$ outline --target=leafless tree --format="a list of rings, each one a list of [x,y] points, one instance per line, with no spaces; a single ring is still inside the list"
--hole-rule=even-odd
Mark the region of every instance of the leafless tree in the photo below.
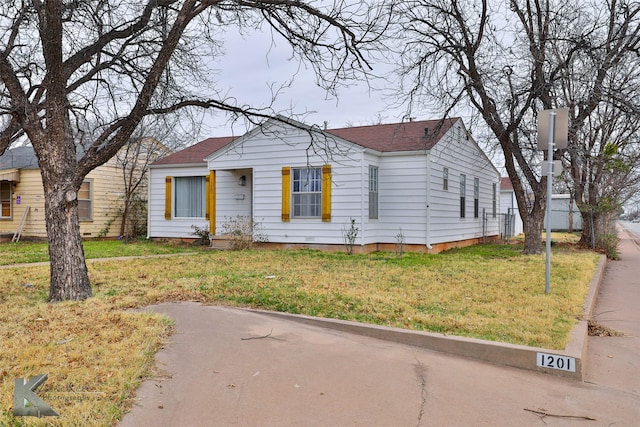
[[[146,116],[171,113],[188,108],[211,108],[259,121],[273,114],[270,109],[258,110],[246,106],[227,95],[226,88],[216,88],[207,60],[223,53],[219,39],[223,31],[243,31],[250,28],[264,28],[290,43],[294,57],[311,65],[318,75],[318,83],[330,91],[368,66],[366,46],[380,35],[375,31],[381,10],[359,3],[351,4],[338,0],[333,4],[288,0],[102,0],[20,0],[0,3],[0,155],[19,137],[28,136],[38,158],[43,182],[50,261],[50,301],[87,298],[92,295],[79,229],[76,194],[86,174],[110,159],[130,140],[139,122]],[[74,121],[97,123],[96,138],[74,134]]]
[[[120,237],[126,241],[142,235],[147,232],[147,178],[150,165],[155,161],[182,147],[175,139],[167,141],[164,136],[171,131],[163,125],[163,121],[156,121],[151,124],[140,124],[132,138],[115,155],[116,163],[122,174],[124,189],[122,196],[122,205],[120,231]],[[161,139],[166,143],[161,143]]]
[[[613,102],[614,91],[604,89],[621,60],[638,59],[638,10],[640,6],[637,2],[612,0],[601,2],[534,0],[513,0],[506,2],[483,0],[468,1],[448,0],[416,0],[403,3],[400,38],[404,46],[400,72],[402,79],[401,90],[413,107],[427,105],[440,108],[448,116],[452,111],[469,110],[483,121],[497,141],[504,156],[505,167],[513,184],[519,210],[524,222],[525,253],[540,253],[542,248],[541,234],[546,204],[547,176],[542,174],[541,163],[545,155],[536,150],[536,125],[538,111],[565,106],[570,107],[569,156],[579,152],[579,131],[600,105]],[[589,65],[580,70],[579,79],[575,75],[576,58],[590,58]],[[570,103],[562,91],[568,88],[576,95]],[[561,157],[563,153],[558,151],[553,157]]]
[[[621,213],[622,205],[636,194],[640,185],[640,115],[637,111],[629,114],[611,105],[600,105],[581,127],[571,148],[571,155],[565,156],[572,195],[582,215],[582,228],[581,243],[590,247],[597,248],[607,244],[607,234],[611,233],[611,221]]]

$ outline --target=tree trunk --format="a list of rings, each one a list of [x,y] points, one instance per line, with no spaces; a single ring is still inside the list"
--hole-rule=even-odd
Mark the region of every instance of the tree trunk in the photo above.
[[[125,240],[129,238],[130,237],[127,229],[128,227],[129,208],[130,202],[130,197],[126,196],[124,202],[124,206],[123,210],[119,236]]]
[[[45,213],[49,246],[50,266],[50,286],[49,301],[54,302],[66,300],[83,300],[92,296],[92,292],[85,260],[79,225],[77,194],[74,190],[61,191],[50,185],[44,184],[45,200]]]
[[[523,252],[526,254],[538,254],[542,252],[542,231],[544,224],[544,210],[540,209],[535,209],[527,216],[523,222],[523,229],[525,236],[524,248]]]
[[[591,248],[595,248],[595,243],[594,239],[596,234],[596,230],[594,228],[594,223],[593,218],[591,213],[587,211],[581,212],[582,226],[581,239],[580,237],[579,245]]]

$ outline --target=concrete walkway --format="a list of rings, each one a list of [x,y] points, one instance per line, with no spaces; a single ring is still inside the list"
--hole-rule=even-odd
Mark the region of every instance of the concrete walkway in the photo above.
[[[640,250],[630,235],[621,230],[621,260],[608,263],[594,311],[597,322],[627,334],[623,337],[588,337],[583,382],[521,369],[497,365],[416,347],[305,324],[249,311],[187,303],[162,304],[151,308],[176,319],[176,332],[168,346],[156,355],[159,377],[144,383],[137,392],[137,403],[119,426],[478,426],[640,426],[640,257]]]

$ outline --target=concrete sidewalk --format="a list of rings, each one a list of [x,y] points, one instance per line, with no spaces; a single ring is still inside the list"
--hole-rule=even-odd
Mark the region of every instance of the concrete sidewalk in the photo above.
[[[151,308],[175,318],[176,332],[168,346],[156,355],[157,366],[162,375],[143,384],[137,392],[137,403],[119,426],[408,426],[565,426],[582,425],[605,426],[638,426],[640,422],[640,251],[631,235],[621,231],[621,260],[608,263],[594,311],[597,322],[625,333],[625,337],[588,337],[583,382],[541,373],[483,362],[417,347],[305,324],[249,311],[187,303],[164,304]]]

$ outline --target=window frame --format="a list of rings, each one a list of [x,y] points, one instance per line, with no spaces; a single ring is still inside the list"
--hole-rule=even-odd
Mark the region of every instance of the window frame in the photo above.
[[[13,205],[12,201],[13,195],[13,181],[0,181],[0,219],[12,219],[13,215]],[[6,185],[8,189],[8,198],[2,198],[2,186]],[[5,208],[5,203],[8,210],[8,215],[3,215]]]
[[[449,171],[448,167],[444,167],[443,170],[443,188],[442,186],[443,191],[448,191],[449,189]]]
[[[93,220],[93,213],[94,187],[92,179],[87,179],[82,182],[81,186],[78,190],[77,195],[78,213],[78,217],[79,221],[88,222]],[[83,190],[83,186],[88,185],[88,190]],[[88,193],[88,197],[84,198],[83,196],[85,192]],[[81,206],[87,204],[86,208]],[[86,212],[86,215],[83,213]]]
[[[479,218],[479,208],[480,186],[480,180],[477,176],[474,179],[474,217],[475,219]]]
[[[497,184],[493,182],[492,187],[492,218],[496,218],[497,216]]]
[[[322,167],[308,166],[303,167],[291,167],[291,187],[290,191],[291,197],[291,217],[299,219],[309,219],[322,218],[322,194],[323,176]]]
[[[369,219],[379,219],[379,167],[371,165],[369,167],[369,209],[368,213]]]
[[[176,176],[172,177],[172,217],[178,219],[182,218],[199,219],[206,219],[206,204],[207,200],[206,195],[206,176],[195,175],[191,176]],[[187,184],[181,184],[182,181],[187,182],[187,180],[193,180],[194,189],[179,188]],[[186,190],[191,193],[186,196],[190,200],[185,200],[181,192]],[[200,188],[196,194],[195,185],[196,178],[200,183]],[[183,207],[186,202],[187,208]]]
[[[460,218],[463,219],[466,217],[466,175],[464,174],[460,174]]]

